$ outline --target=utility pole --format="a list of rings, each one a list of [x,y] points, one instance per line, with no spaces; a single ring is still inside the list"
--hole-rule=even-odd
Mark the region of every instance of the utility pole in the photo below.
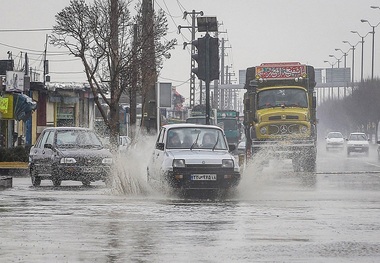
[[[181,28],[190,28],[191,30],[191,43],[184,43],[184,48],[185,48],[187,44],[191,44],[195,39],[196,27],[197,29],[195,22],[196,15],[204,16],[203,15],[203,11],[198,12],[194,10],[193,9],[190,13],[185,11],[182,19],[186,19],[187,15],[191,15],[192,22],[191,26],[178,26],[179,34],[181,30]],[[195,74],[191,70],[195,67],[195,63],[194,59],[191,59],[190,78],[190,108],[192,108],[195,104]],[[195,52],[195,48],[192,44],[191,47],[191,56],[196,53]]]
[[[220,73],[220,77],[221,85],[226,84],[227,84],[227,81],[224,80],[225,74],[224,57],[226,56],[225,53],[225,49],[230,48],[232,47],[226,47],[225,44],[228,40],[226,40],[223,38],[222,37],[221,44],[221,58]],[[225,109],[225,105],[226,91],[225,89],[221,89],[220,92],[220,109]],[[223,33],[225,32],[220,32]]]
[[[155,85],[157,81],[157,75],[155,59],[155,52],[153,22],[154,15],[153,6],[153,0],[143,0],[142,3],[143,24],[142,25],[142,35],[147,38],[142,48],[142,57],[143,65],[141,70],[142,72],[142,85],[144,97],[143,100],[143,104],[142,125],[146,128],[147,132],[158,130],[156,118],[158,118],[161,116],[156,116],[156,105],[156,89]]]
[[[134,31],[133,40],[133,54],[132,61],[133,59],[132,66],[132,80],[131,87],[129,91],[130,109],[130,127],[134,126],[136,125],[137,105],[137,84],[138,80],[137,55],[137,32],[137,24],[133,24],[133,33]],[[135,129],[127,129],[131,131],[131,134],[127,134],[130,135],[133,139],[135,136]]]

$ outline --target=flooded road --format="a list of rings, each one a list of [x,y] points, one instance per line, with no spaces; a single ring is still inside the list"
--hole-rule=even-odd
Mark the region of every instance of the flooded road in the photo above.
[[[75,182],[63,182],[61,187],[53,187],[51,181],[43,181],[40,187],[32,187],[29,178],[13,178],[13,188],[0,191],[0,262],[378,262],[380,258],[380,171],[380,163],[373,153],[370,157],[354,156],[348,158],[342,153],[328,153],[318,155],[317,174],[293,173],[290,162],[271,162],[260,174],[255,174],[247,167],[236,195],[224,200],[187,200],[164,196],[151,192],[127,194],[114,189],[109,189],[101,182],[85,187]]]

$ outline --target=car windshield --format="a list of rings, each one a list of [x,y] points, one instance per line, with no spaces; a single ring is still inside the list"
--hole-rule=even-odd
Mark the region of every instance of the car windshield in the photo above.
[[[308,106],[307,99],[307,95],[305,90],[296,88],[283,88],[279,87],[278,89],[266,90],[258,93],[258,109],[262,109],[267,108],[283,106],[288,107],[300,107],[307,108]]]
[[[173,128],[168,131],[167,140],[167,149],[194,149],[198,148],[203,149],[227,150],[227,147],[224,136],[221,130],[214,128],[185,127],[181,128]]]
[[[335,133],[337,132],[333,133],[329,133],[327,137],[328,138],[343,138],[342,134],[340,133]]]
[[[102,145],[101,141],[97,137],[94,132],[86,130],[63,130],[61,131],[57,131],[56,139],[56,143],[57,147],[101,147]]]
[[[349,140],[360,141],[367,141],[367,138],[365,134],[351,134]]]

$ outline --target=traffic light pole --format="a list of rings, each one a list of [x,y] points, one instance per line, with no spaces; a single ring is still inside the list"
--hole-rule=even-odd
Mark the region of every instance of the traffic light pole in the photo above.
[[[206,51],[205,68],[206,72],[205,76],[206,76],[205,82],[206,88],[205,92],[206,94],[206,125],[210,125],[210,54],[210,35],[207,33],[206,32],[205,39]]]

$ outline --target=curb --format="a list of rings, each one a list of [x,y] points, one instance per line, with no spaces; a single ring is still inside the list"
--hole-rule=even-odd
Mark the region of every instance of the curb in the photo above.
[[[23,177],[28,175],[29,171],[27,162],[0,162],[0,176],[14,176]]]

